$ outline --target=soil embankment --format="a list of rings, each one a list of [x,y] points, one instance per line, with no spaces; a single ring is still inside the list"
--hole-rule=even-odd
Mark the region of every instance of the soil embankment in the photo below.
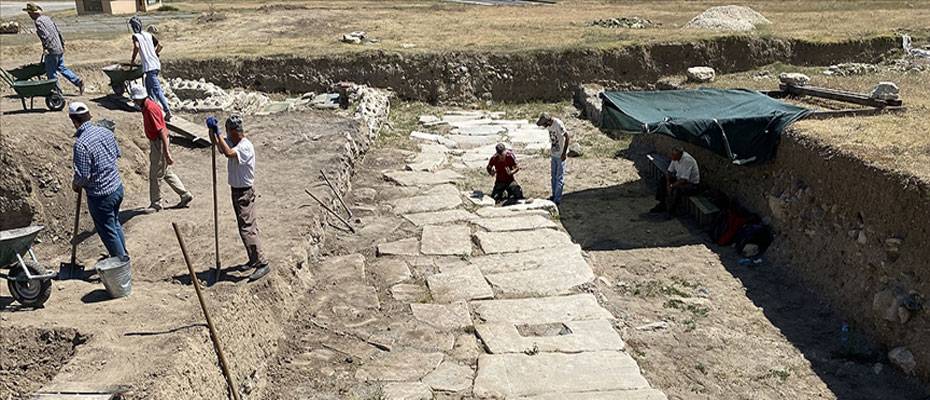
[[[926,379],[930,376],[930,342],[924,333],[930,328],[930,323],[919,303],[921,295],[930,294],[930,283],[925,267],[930,251],[924,244],[930,242],[930,230],[923,221],[930,220],[929,186],[915,179],[870,166],[855,156],[841,152],[800,133],[792,132],[783,137],[776,160],[763,165],[742,167],[732,165],[722,158],[695,146],[686,146],[688,152],[695,156],[702,168],[702,180],[711,188],[718,189],[738,200],[740,204],[770,220],[777,231],[777,239],[766,255],[771,264],[778,264],[801,280],[848,320],[852,329],[865,333],[880,342],[883,348],[876,352],[870,349],[855,349],[862,356],[883,359],[888,350],[903,346],[912,352],[917,361],[917,373]],[[649,151],[666,152],[681,143],[659,135],[641,135],[634,138],[632,155],[637,159]]]
[[[375,87],[390,87],[403,99],[434,103],[490,100],[514,102],[538,101],[558,101],[569,97],[574,87],[581,83],[601,83],[611,87],[649,87],[663,76],[681,74],[689,67],[696,65],[710,65],[720,73],[742,71],[777,62],[799,65],[827,65],[840,62],[874,62],[899,45],[895,37],[882,37],[833,43],[819,43],[787,39],[732,36],[723,38],[682,43],[635,45],[613,49],[570,49],[547,51],[503,53],[473,53],[461,52],[409,55],[379,52],[306,58],[296,57],[226,58],[203,60],[172,60],[166,62],[165,73],[169,76],[183,76],[189,79],[205,79],[225,87],[241,87],[270,92],[304,92],[325,90],[340,81],[363,83]]]

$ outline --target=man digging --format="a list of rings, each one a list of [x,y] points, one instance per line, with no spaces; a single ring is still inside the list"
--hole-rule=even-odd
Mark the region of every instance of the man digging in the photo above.
[[[166,182],[171,189],[180,197],[180,201],[174,208],[184,208],[193,200],[193,196],[185,187],[180,179],[170,168],[174,163],[169,147],[170,142],[166,125],[160,106],[151,99],[144,88],[139,86],[133,86],[131,90],[131,96],[136,105],[140,107],[143,118],[144,133],[149,142],[149,170],[150,204],[145,213],[153,213],[162,210],[161,197],[161,181]]]
[[[43,61],[48,80],[57,79],[58,72],[79,89],[79,92],[82,96],[84,92],[84,84],[81,78],[64,65],[63,57],[64,49],[64,41],[59,31],[57,26],[50,17],[42,14],[42,8],[34,3],[27,3],[23,11],[27,12],[30,18],[34,20],[37,35],[42,43],[43,51]]]
[[[538,126],[547,128],[550,137],[551,147],[551,179],[552,195],[549,200],[560,206],[564,185],[565,162],[567,158],[567,153],[570,142],[570,137],[568,132],[563,123],[560,119],[551,117],[548,113],[542,113],[536,123]]]
[[[72,188],[79,196],[82,189],[87,195],[88,209],[99,237],[105,246],[110,257],[127,255],[124,233],[119,218],[120,206],[123,200],[124,190],[118,168],[117,161],[121,154],[114,133],[110,130],[94,123],[88,108],[84,103],[72,102],[68,108],[69,116],[76,130],[75,134],[76,140],[73,146],[73,166],[74,174]]]
[[[524,199],[522,189],[515,181],[514,175],[520,170],[513,152],[507,149],[503,143],[496,144],[496,152],[490,159],[486,169],[489,175],[495,176],[495,183],[491,195],[494,200],[499,203],[503,202],[506,205],[512,204],[519,200]]]
[[[207,125],[211,133],[210,137],[219,152],[227,157],[228,182],[231,188],[231,194],[233,207],[237,220],[239,232],[248,256],[247,268],[255,268],[249,277],[249,281],[255,281],[266,275],[270,271],[270,267],[262,251],[257,223],[256,198],[253,183],[255,174],[256,158],[254,147],[246,137],[241,116],[233,115],[226,120],[225,125],[229,138],[222,134],[218,126],[218,121],[213,117],[207,118]]]

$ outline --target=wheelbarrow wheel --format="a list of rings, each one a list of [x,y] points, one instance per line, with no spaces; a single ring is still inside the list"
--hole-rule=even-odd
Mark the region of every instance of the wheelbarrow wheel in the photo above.
[[[31,280],[27,280],[25,272],[20,268],[14,266],[10,272],[7,282],[9,290],[15,300],[24,306],[33,307],[42,307],[45,302],[49,299],[51,292],[51,279]],[[26,266],[29,270],[29,274],[36,275],[46,274],[46,271],[40,265],[32,261],[26,261]]]
[[[62,95],[56,92],[54,92],[45,97],[45,101],[46,105],[50,110],[55,111],[59,111],[63,109],[65,104],[65,101]]]

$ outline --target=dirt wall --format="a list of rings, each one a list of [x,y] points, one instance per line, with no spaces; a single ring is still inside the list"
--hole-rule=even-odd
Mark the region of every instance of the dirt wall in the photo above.
[[[735,198],[743,205],[771,221],[777,232],[776,242],[766,255],[770,264],[779,266],[802,281],[848,319],[851,328],[875,338],[884,348],[882,353],[903,345],[915,355],[918,373],[925,380],[930,379],[930,338],[924,333],[930,330],[930,321],[924,309],[915,310],[912,302],[930,294],[930,275],[926,260],[930,259],[930,229],[925,221],[930,221],[930,187],[914,178],[873,167],[852,155],[838,150],[800,133],[790,132],[783,138],[776,159],[764,165],[739,167],[704,149],[686,144],[686,150],[697,159],[701,168],[702,182]],[[667,152],[680,142],[658,135],[636,135],[631,146],[631,155],[645,169],[643,154],[653,151]]]
[[[165,76],[208,80],[224,87],[241,87],[270,92],[303,92],[328,90],[335,82],[348,81],[379,87],[390,87],[401,99],[431,102],[468,102],[478,100],[517,101],[558,101],[569,97],[578,83],[600,83],[610,87],[626,87],[650,84],[662,76],[684,73],[687,68],[696,65],[710,65],[722,73],[737,72],[777,62],[805,65],[827,65],[840,62],[873,62],[899,45],[895,37],[883,37],[835,43],[815,43],[796,40],[742,36],[735,36],[701,41],[628,46],[615,49],[572,49],[507,53],[473,53],[461,52],[418,54],[375,52],[307,58],[296,57],[226,58],[203,60],[165,60]]]

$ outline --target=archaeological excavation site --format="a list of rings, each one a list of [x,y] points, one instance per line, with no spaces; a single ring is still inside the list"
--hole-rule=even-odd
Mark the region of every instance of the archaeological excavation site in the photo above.
[[[930,2],[825,1],[783,2],[528,0],[141,1],[133,13],[131,1],[0,3],[0,300],[0,400],[216,399],[331,400],[511,399],[516,400],[930,400],[930,29]]]

